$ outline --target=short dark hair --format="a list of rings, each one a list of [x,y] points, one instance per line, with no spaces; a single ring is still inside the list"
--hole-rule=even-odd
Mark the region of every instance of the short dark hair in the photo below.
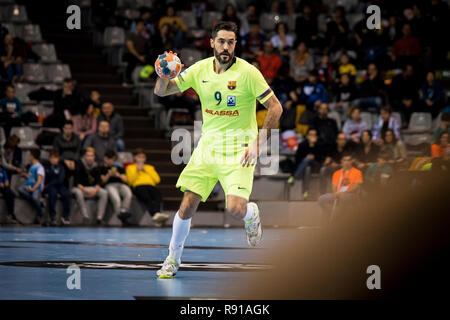
[[[146,155],[146,154],[142,148],[136,148],[133,153],[134,157],[135,156],[139,154],[142,154]]]
[[[282,25],[284,25],[285,29],[285,31],[287,34],[289,30],[288,25],[288,24],[284,22],[280,22],[276,24],[275,28],[275,32],[278,32],[278,28]]]
[[[441,117],[441,121],[450,121],[450,113],[443,113]]]
[[[9,83],[7,85],[6,83],[5,90],[5,92],[8,88],[12,88],[15,89],[15,86],[13,84]]]
[[[109,159],[116,158],[116,154],[114,150],[110,149],[109,149],[105,151],[104,157],[109,158]]]
[[[367,132],[370,138],[374,137],[373,136],[371,130],[364,130],[361,134],[361,138],[364,132]]]
[[[383,106],[380,111],[384,111],[390,113],[391,115],[392,111],[391,108],[389,107],[391,106],[385,105],[387,106]]]
[[[64,78],[63,81],[65,83],[73,82],[74,80],[71,78]]]
[[[63,124],[63,127],[68,124],[73,126],[73,121],[71,120],[65,120]]]
[[[353,153],[349,151],[344,151],[346,152],[343,152],[341,159],[343,159],[345,157],[349,157],[353,158]]]
[[[238,29],[237,25],[233,22],[225,21],[220,21],[220,22],[216,24],[212,30],[212,34],[211,34],[213,39],[217,37],[218,32],[222,30],[231,31],[235,33],[235,35],[236,39],[238,35]]]
[[[136,20],[135,23],[136,25],[140,23],[146,24],[144,23],[146,22],[142,19],[140,18]]]
[[[36,148],[32,149],[30,151],[31,156],[36,159],[38,160],[40,159],[40,155],[41,155],[40,149]]]
[[[58,157],[60,156],[58,151],[53,149],[49,151],[49,158],[52,157]]]

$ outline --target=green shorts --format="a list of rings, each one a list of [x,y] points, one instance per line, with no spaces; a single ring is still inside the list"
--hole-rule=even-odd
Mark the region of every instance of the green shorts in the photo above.
[[[245,150],[244,148],[239,151],[229,155],[218,155],[200,142],[193,152],[189,162],[183,170],[178,179],[176,185],[183,192],[188,190],[201,196],[201,201],[205,203],[216,183],[219,181],[224,191],[226,196],[233,195],[244,198],[248,201],[252,190],[255,166],[244,167],[240,164],[240,160]]]

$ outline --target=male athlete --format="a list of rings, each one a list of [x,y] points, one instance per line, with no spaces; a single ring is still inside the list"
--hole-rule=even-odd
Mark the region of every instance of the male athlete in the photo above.
[[[214,27],[210,41],[211,46],[214,50],[214,56],[197,62],[184,71],[176,78],[171,80],[157,79],[154,91],[157,96],[167,96],[193,88],[199,96],[201,102],[203,121],[201,137],[188,163],[182,172],[176,184],[184,193],[181,204],[174,218],[172,236],[169,247],[169,254],[157,274],[158,278],[173,278],[177,272],[181,262],[182,250],[190,229],[191,219],[201,200],[205,202],[217,181],[220,181],[226,196],[226,211],[232,214],[236,219],[244,220],[247,239],[250,246],[255,246],[261,241],[262,233],[259,210],[255,202],[247,203],[252,189],[255,164],[260,153],[259,146],[269,137],[264,134],[258,135],[256,116],[256,98],[268,109],[263,128],[270,135],[270,129],[275,128],[282,112],[281,105],[258,69],[244,60],[234,56],[237,39],[237,26],[230,22],[220,22]]]

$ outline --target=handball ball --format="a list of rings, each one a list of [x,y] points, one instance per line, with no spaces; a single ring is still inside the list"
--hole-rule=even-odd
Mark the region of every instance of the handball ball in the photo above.
[[[179,58],[171,51],[169,53],[165,53],[160,55],[159,56],[155,63],[155,68],[157,75],[163,79],[172,79],[178,76],[181,70],[181,62]]]

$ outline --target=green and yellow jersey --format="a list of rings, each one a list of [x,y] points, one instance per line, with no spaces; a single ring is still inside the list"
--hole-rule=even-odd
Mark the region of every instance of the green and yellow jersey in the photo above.
[[[201,102],[203,121],[201,142],[215,152],[228,152],[228,150],[238,151],[247,146],[256,139],[258,133],[256,117],[256,100],[262,103],[266,101],[274,94],[258,69],[242,59],[235,57],[231,66],[223,73],[217,74],[214,69],[214,56],[199,61],[182,72],[175,80],[178,88],[182,92],[192,87],[197,93]]]

